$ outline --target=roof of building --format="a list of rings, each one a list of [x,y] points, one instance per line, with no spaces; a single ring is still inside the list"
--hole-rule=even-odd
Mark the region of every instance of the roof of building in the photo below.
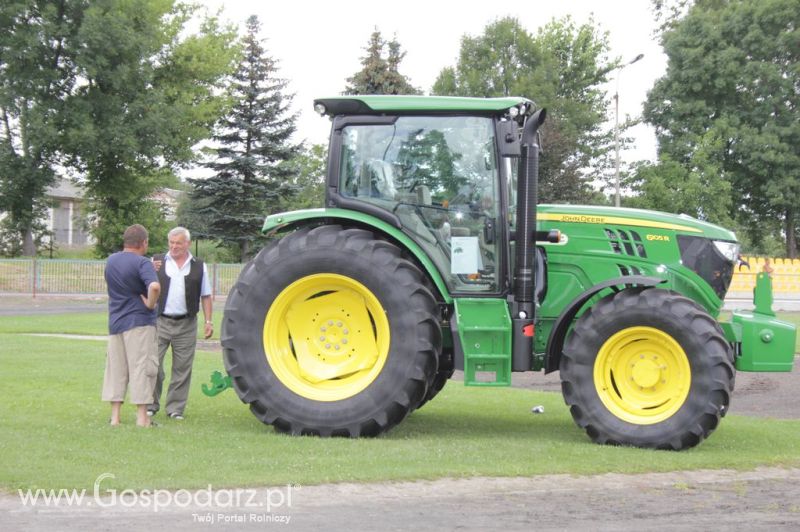
[[[65,178],[57,178],[54,184],[47,188],[46,195],[54,198],[73,199],[82,199],[84,195],[82,188]]]

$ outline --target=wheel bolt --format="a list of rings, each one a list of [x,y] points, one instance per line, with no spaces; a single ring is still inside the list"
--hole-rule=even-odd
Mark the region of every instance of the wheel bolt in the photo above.
[[[326,349],[330,349],[331,348],[331,344],[329,343],[328,342],[325,346]]]
[[[326,326],[325,328],[324,326],[320,328],[321,332],[326,332],[327,328],[326,330]]]
[[[342,344],[347,344],[348,342],[349,341],[345,338],[343,339],[342,340]]]
[[[337,343],[334,347],[335,350],[339,350],[340,348],[340,347]]]
[[[329,320],[328,323],[329,326],[333,326],[334,322],[331,320]]]
[[[349,333],[348,329],[343,329],[343,334],[347,335]]]
[[[338,327],[342,327],[343,323],[340,321],[341,322],[337,322],[337,325]]]
[[[324,336],[320,336],[320,341],[325,341],[326,339],[326,337]]]

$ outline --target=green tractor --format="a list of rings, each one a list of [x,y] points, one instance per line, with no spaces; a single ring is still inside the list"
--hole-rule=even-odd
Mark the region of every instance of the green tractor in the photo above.
[[[466,386],[509,386],[512,372],[560,371],[564,398],[575,421],[595,442],[677,450],[695,446],[712,432],[728,408],[736,371],[792,371],[796,328],[774,318],[768,275],[759,277],[755,311],[735,313],[729,323],[717,321],[738,257],[739,247],[733,232],[686,216],[631,209],[537,204],[539,129],[547,114],[527,99],[514,97],[492,99],[402,96],[352,96],[316,100],[314,109],[332,119],[324,208],[269,215],[262,230],[274,238],[243,270],[227,300],[221,336],[225,367],[238,396],[262,422],[289,434],[356,437],[381,435],[438,394],[456,369],[463,369]]]

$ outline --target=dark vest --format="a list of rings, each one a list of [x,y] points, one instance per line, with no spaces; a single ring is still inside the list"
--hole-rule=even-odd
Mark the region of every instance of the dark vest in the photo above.
[[[190,316],[195,316],[199,312],[200,304],[201,285],[203,274],[203,261],[192,256],[189,275],[184,276],[186,304],[187,311]],[[158,312],[159,316],[163,314],[169,289],[171,279],[166,273],[166,263],[164,254],[153,255],[153,260],[162,260],[162,267],[158,270],[157,275],[162,288],[159,298],[158,307]]]

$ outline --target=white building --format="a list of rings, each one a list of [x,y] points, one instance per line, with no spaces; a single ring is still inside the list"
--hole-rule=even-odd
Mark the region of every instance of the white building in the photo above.
[[[47,229],[53,232],[56,246],[61,247],[85,246],[94,244],[94,239],[88,231],[85,216],[83,190],[78,186],[66,179],[59,178],[54,185],[49,188],[46,194],[55,206],[48,208],[47,219]],[[151,198],[161,203],[164,209],[167,220],[174,220],[179,199],[183,192],[173,189],[163,188],[153,194]]]
[[[52,200],[54,206],[48,209],[47,229],[52,231],[55,244],[60,247],[84,246],[93,244],[93,239],[86,229],[83,214],[83,191],[77,186],[64,178],[59,178],[53,186],[48,188],[47,197]]]

